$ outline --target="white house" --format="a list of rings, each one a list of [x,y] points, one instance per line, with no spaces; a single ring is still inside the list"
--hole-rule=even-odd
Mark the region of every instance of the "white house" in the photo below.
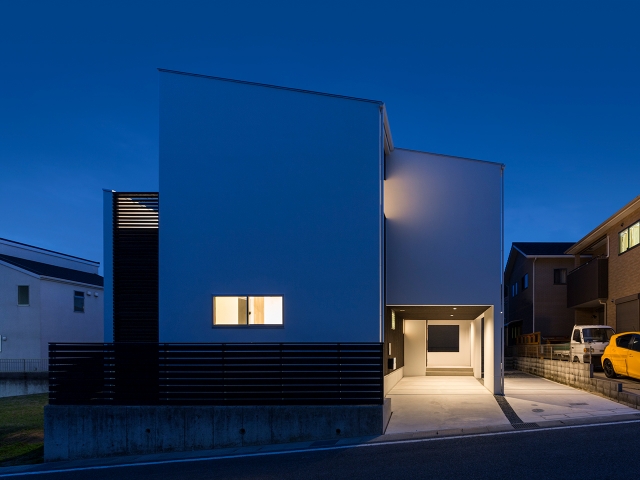
[[[0,239],[0,341],[0,359],[48,359],[48,342],[103,342],[103,317],[104,313],[103,278],[98,273],[99,262],[84,259],[5,239]]]
[[[430,367],[449,367],[481,377],[484,362],[485,387],[494,393],[502,393],[502,178],[504,166],[500,164],[395,148],[383,102],[161,70],[160,103],[160,207],[148,208],[148,199],[137,203],[124,193],[125,201],[159,220],[159,312],[157,338],[160,342],[250,343],[255,342],[364,342],[384,344],[384,372],[388,389],[403,375],[425,375]],[[105,192],[105,246],[113,237],[112,191]],[[119,324],[109,310],[105,318],[105,338],[109,340]],[[105,250],[107,297],[112,283],[112,252]]]
[[[464,374],[476,376],[492,394],[503,393],[502,352],[502,271],[503,165],[397,148],[393,142],[385,107],[382,102],[162,70],[160,76],[159,192],[104,192],[105,300],[104,345],[54,345],[55,375],[51,376],[49,405],[45,411],[45,460],[343,438],[383,433],[391,415],[391,399],[384,394],[405,375]],[[91,379],[79,386],[77,378]]]

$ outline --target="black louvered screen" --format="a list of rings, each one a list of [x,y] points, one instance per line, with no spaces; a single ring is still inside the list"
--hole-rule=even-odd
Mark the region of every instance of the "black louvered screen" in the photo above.
[[[49,403],[53,405],[350,405],[381,404],[383,399],[382,343],[328,344],[153,344],[149,343],[75,344],[62,344],[50,343],[49,348]]]
[[[158,216],[159,200],[158,193],[120,193],[114,193],[113,202],[113,337],[115,342],[158,342]]]

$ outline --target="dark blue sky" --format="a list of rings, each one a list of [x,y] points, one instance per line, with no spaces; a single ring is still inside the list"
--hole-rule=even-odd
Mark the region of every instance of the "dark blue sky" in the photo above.
[[[423,2],[188,2],[66,2],[6,0],[0,6],[0,237],[102,261],[102,188],[152,191],[158,189],[158,67],[375,99],[385,101],[396,146],[505,163],[505,249],[514,241],[575,241],[640,193],[640,1]]]

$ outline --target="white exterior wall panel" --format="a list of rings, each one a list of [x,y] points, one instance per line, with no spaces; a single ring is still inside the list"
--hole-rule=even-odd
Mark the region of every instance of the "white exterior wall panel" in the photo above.
[[[500,305],[502,230],[502,188],[501,165],[407,150],[395,149],[386,159],[385,203],[387,250],[387,305]]]
[[[41,282],[38,276],[20,271],[4,265],[0,265],[0,335],[8,339],[2,342],[2,352],[0,352],[0,358],[9,359],[20,359],[24,358],[35,359],[40,358],[40,286]],[[17,285],[29,285],[29,306],[18,306]]]
[[[160,342],[380,342],[381,160],[381,104],[220,80],[161,72],[160,125]],[[284,295],[284,327],[212,327],[212,295]]]
[[[48,342],[73,343],[102,343],[104,339],[104,299],[102,287],[96,287],[76,284],[60,281],[43,280],[40,284],[41,322],[40,357],[33,358],[48,358]],[[84,312],[74,312],[74,291],[80,291],[85,293]],[[91,296],[86,292],[92,292]],[[95,292],[99,293],[97,298]]]

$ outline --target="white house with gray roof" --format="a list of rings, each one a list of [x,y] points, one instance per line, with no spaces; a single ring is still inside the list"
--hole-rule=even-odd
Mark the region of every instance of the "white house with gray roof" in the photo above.
[[[0,238],[0,359],[47,359],[49,342],[103,342],[103,277],[98,274],[99,262],[89,260],[5,239]]]

